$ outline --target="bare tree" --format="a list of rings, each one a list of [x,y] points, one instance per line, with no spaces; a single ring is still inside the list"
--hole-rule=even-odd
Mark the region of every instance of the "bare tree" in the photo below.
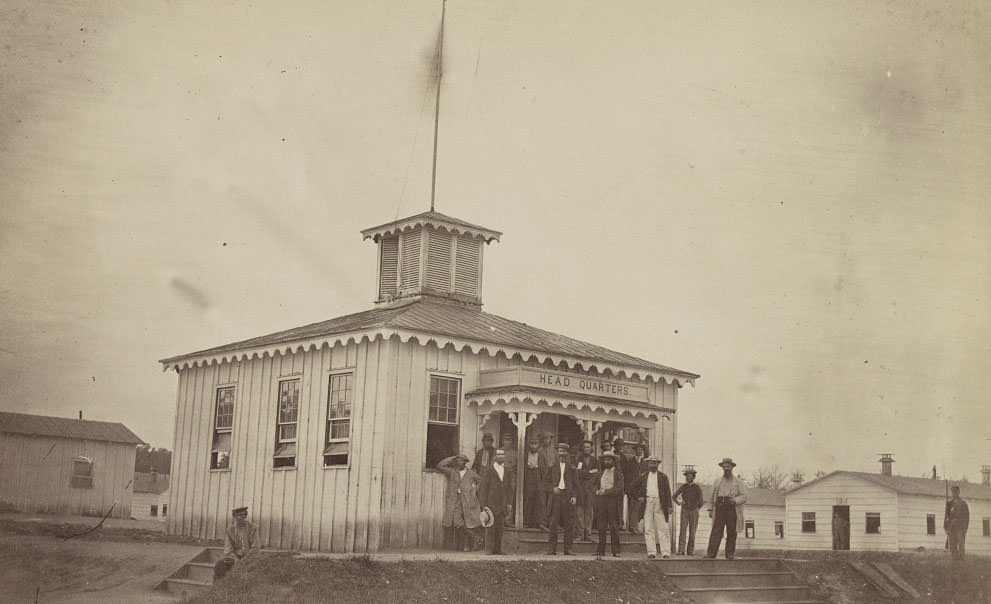
[[[781,469],[777,464],[770,466],[763,466],[759,468],[751,474],[751,480],[748,481],[749,486],[754,488],[771,489],[777,489],[781,488],[787,484],[791,477],[790,473]]]

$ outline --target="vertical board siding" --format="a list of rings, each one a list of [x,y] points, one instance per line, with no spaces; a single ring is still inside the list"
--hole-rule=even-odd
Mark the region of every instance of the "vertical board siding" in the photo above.
[[[0,438],[0,501],[11,503],[20,511],[28,513],[51,513],[101,516],[109,512],[113,518],[129,518],[131,513],[135,452],[135,444],[3,433]],[[78,456],[87,457],[92,461],[93,480],[91,489],[71,487],[73,459]]]

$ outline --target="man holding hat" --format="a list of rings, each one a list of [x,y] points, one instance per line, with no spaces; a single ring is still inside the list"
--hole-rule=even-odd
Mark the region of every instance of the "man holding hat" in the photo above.
[[[468,552],[482,540],[476,532],[481,523],[480,518],[481,511],[475,490],[481,479],[474,471],[466,467],[469,458],[463,453],[440,460],[436,468],[447,476],[447,485],[445,495],[445,507],[442,523],[445,533],[445,543],[451,543],[454,549],[458,549],[459,544],[463,546],[464,551]]]
[[[621,470],[616,465],[617,455],[611,451],[605,451],[600,457],[601,467],[593,481],[594,487],[596,518],[598,533],[597,556],[603,556],[605,552],[606,533],[610,535],[612,555],[618,557],[620,553],[620,544],[618,534],[618,528],[619,524],[616,510],[622,508],[622,501],[624,490],[624,477]]]
[[[224,551],[224,556],[216,562],[214,570],[214,580],[222,579],[229,570],[233,568],[236,562],[259,551],[257,528],[254,524],[247,520],[247,507],[242,506],[232,509],[233,523],[228,525],[225,532]]]
[[[502,555],[502,538],[505,519],[511,513],[515,496],[514,482],[505,464],[505,452],[501,449],[496,449],[493,465],[483,471],[478,490],[478,500],[483,513],[487,512],[492,515],[492,524],[485,529],[485,537],[487,553]]]
[[[564,537],[564,555],[573,555],[571,549],[573,541],[574,513],[579,485],[576,471],[569,463],[568,459],[569,445],[565,443],[557,444],[558,460],[550,469],[544,479],[544,491],[548,494],[549,512],[549,518],[548,555],[556,555],[557,531],[559,526],[563,529]]]
[[[689,466],[683,472],[686,482],[679,486],[675,492],[673,498],[674,503],[681,506],[680,521],[680,527],[678,539],[678,555],[693,555],[700,508],[703,502],[703,494],[700,486],[694,482],[697,473],[695,469]],[[686,548],[686,530],[687,532],[687,551]]]
[[[711,559],[715,558],[722,540],[724,529],[726,534],[725,558],[732,561],[735,553],[738,521],[738,514],[742,516],[742,507],[747,498],[746,487],[742,480],[733,475],[733,469],[736,465],[731,458],[725,458],[718,464],[723,470],[723,476],[718,479],[713,486],[708,512],[709,517],[713,519],[712,528],[708,544],[706,558]]]
[[[492,433],[485,433],[482,439],[483,447],[477,451],[473,462],[471,468],[475,473],[480,475],[484,469],[491,466],[494,459],[495,449],[493,445],[494,439]]]
[[[670,538],[669,521],[673,509],[669,479],[663,472],[659,471],[659,465],[661,461],[657,456],[651,455],[644,460],[647,465],[648,470],[639,476],[635,492],[640,502],[644,502],[644,526],[645,544],[648,558],[652,559],[656,557],[655,551],[659,550],[662,558],[670,558]]]

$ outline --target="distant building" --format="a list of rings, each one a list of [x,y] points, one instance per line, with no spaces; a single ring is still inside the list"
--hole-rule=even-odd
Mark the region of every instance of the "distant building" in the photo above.
[[[788,547],[795,549],[847,549],[857,551],[944,550],[946,539],[943,524],[945,504],[950,486],[960,486],[960,497],[967,501],[970,512],[970,523],[966,541],[966,551],[970,553],[991,554],[991,471],[985,466],[983,484],[960,481],[949,481],[892,475],[890,454],[881,458],[882,472],[878,474],[848,471],[835,471],[786,492],[786,527]]]
[[[785,510],[785,491],[778,489],[768,489],[748,488],[747,493],[747,501],[744,505],[744,523],[738,527],[737,549],[784,549],[786,545],[784,532]],[[712,520],[707,516],[708,503],[711,499],[712,485],[701,485],[705,504],[700,512],[695,544],[696,552],[704,553],[712,527]],[[676,530],[679,526],[677,521],[671,527]],[[725,539],[721,547],[725,546]]]
[[[135,472],[134,476],[132,506],[132,512],[131,517],[137,520],[151,520],[166,521],[168,513],[168,505],[170,476],[166,474],[161,474],[154,472]]]
[[[135,447],[143,441],[121,423],[0,412],[0,501],[10,503],[21,512],[84,515],[106,515],[117,518],[129,518],[131,514],[132,484],[134,477]]]
[[[233,506],[248,505],[265,547],[329,551],[371,551],[442,546],[445,476],[434,469],[439,460],[462,451],[472,456],[485,432],[511,435],[521,461],[526,440],[539,433],[551,433],[553,441],[577,446],[587,437],[599,444],[620,434],[645,444],[665,460],[665,472],[676,471],[677,391],[700,376],[481,311],[482,250],[501,233],[431,211],[362,231],[378,245],[378,277],[375,307],[355,314],[162,360],[163,368],[178,372],[177,414],[167,531],[208,539],[220,538]],[[533,304],[582,304],[571,290],[556,300],[534,300]],[[517,511],[521,508],[523,475],[517,474]],[[576,284],[576,291],[595,284]]]

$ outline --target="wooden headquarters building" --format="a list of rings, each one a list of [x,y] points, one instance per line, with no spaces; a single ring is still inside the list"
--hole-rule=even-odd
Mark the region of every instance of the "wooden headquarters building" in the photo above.
[[[663,459],[662,470],[677,478],[677,391],[698,376],[481,311],[483,249],[501,233],[431,211],[362,231],[378,245],[377,300],[371,310],[162,360],[163,369],[175,369],[179,377],[168,532],[208,539],[221,538],[232,507],[246,504],[259,528],[263,547],[319,551],[356,552],[441,546],[445,477],[433,468],[440,459],[461,451],[471,456],[486,433],[514,435],[518,459],[523,459],[526,440],[538,433],[551,433],[555,441],[577,445],[587,437],[597,444],[621,435],[629,442],[641,442]],[[522,472],[518,472],[517,511],[522,507]]]

